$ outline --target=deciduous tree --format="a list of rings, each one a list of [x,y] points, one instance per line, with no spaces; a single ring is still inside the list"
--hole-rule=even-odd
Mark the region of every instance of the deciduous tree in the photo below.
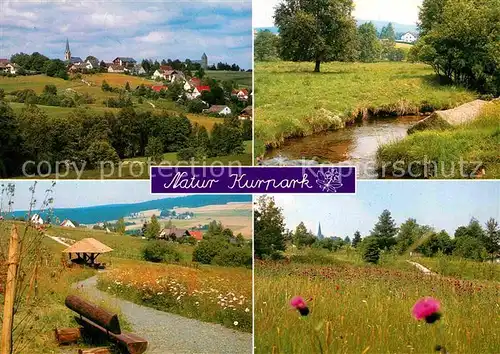
[[[335,60],[348,60],[353,58],[352,52],[356,38],[356,24],[352,13],[354,6],[352,0],[284,0],[275,10],[274,20],[280,34],[280,55],[284,60],[301,61],[315,61],[315,72],[320,72],[320,63]]]

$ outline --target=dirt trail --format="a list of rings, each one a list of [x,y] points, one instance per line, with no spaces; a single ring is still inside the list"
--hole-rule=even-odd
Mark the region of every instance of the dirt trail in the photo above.
[[[71,245],[66,242],[65,243],[66,239],[63,239],[59,237],[51,236],[47,234],[44,235],[59,243],[67,247],[68,247]]]
[[[438,274],[433,272],[429,269],[419,263],[407,260],[407,262],[413,265],[419,269],[419,270],[425,274],[430,275],[438,275]]]
[[[250,354],[252,350],[252,334],[235,331],[217,324],[207,323],[160,311],[117,298],[107,293],[97,289],[97,275],[76,284],[75,287],[84,292],[96,301],[103,301],[119,308],[122,314],[131,325],[134,332],[148,340],[149,346],[146,353],[151,354],[189,353],[218,354]]]

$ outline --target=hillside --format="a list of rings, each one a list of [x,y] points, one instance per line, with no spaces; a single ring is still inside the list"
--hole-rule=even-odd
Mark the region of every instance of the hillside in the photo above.
[[[170,209],[176,207],[183,207],[194,208],[209,205],[221,205],[234,202],[252,202],[252,197],[249,195],[191,195],[175,198],[168,198],[148,201],[139,203],[125,204],[115,204],[77,208],[58,208],[54,209],[54,215],[61,220],[68,219],[76,221],[82,224],[92,224],[105,221],[115,220],[133,213],[137,213],[146,210],[161,209]],[[13,213],[15,217],[23,217],[28,212],[24,210],[22,211],[16,211]]]

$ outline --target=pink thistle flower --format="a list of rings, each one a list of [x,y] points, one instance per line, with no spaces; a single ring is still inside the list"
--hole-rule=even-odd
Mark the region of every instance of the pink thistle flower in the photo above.
[[[431,297],[426,297],[417,301],[413,307],[412,312],[413,316],[418,320],[424,319],[428,323],[433,323],[440,319],[441,315],[439,311],[440,309],[440,305],[439,301]]]
[[[290,304],[292,307],[299,311],[299,313],[303,316],[307,316],[309,313],[310,312],[305,301],[302,297],[298,296],[296,296],[291,299]]]

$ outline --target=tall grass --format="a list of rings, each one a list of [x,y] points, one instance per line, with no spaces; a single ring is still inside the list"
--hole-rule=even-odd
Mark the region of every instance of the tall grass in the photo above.
[[[255,353],[432,353],[436,344],[444,344],[450,353],[496,353],[500,345],[500,310],[498,303],[500,288],[498,284],[457,280],[453,278],[431,277],[414,271],[410,272],[377,266],[364,267],[345,265],[339,267],[334,265],[324,266],[290,263],[257,263],[255,272]],[[411,308],[418,299],[425,296],[434,296],[442,302],[443,318],[433,326],[415,320],[411,315]],[[289,307],[289,299],[296,295],[313,299],[308,302],[311,312],[308,317],[302,317]]]
[[[483,112],[477,119],[465,124],[443,130],[431,130],[416,132],[402,140],[380,146],[377,153],[377,165],[380,170],[385,169],[386,176],[390,176],[394,171],[395,162],[401,161],[398,167],[407,171],[411,170],[422,177],[447,178],[469,178],[478,164],[485,168],[484,178],[500,178],[500,118],[500,102],[495,102],[485,106]],[[424,168],[427,163],[429,176],[425,176]],[[465,161],[462,168],[459,161]]]
[[[15,353],[35,353],[45,354],[59,352],[58,346],[54,338],[53,328],[70,327],[77,327],[72,311],[65,307],[64,302],[67,295],[74,292],[72,285],[95,274],[95,270],[87,268],[65,268],[61,261],[64,246],[48,238],[43,238],[41,248],[42,260],[36,281],[36,285],[31,293],[31,298],[35,306],[22,306],[20,311],[16,313],[16,326],[22,320],[30,323],[31,327],[28,332],[22,334],[22,338],[14,338],[17,345]],[[0,221],[0,245],[3,249],[8,243],[10,232],[11,223],[6,221]],[[3,295],[0,291],[0,303],[3,304]],[[80,345],[70,347],[76,352]],[[23,227],[24,223],[17,223],[19,228]],[[2,269],[1,265],[2,259],[0,259],[0,270]],[[0,274],[3,279],[5,274]]]
[[[441,86],[435,81],[432,67],[423,64],[399,63],[341,63],[337,62],[322,64],[322,73],[313,73],[312,63],[273,62],[275,63],[255,63],[255,125],[256,155],[262,155],[266,146],[279,146],[286,138],[309,135],[326,129],[342,127],[345,121],[372,115],[406,115],[454,107],[474,99],[477,95],[462,88],[451,86]]]

